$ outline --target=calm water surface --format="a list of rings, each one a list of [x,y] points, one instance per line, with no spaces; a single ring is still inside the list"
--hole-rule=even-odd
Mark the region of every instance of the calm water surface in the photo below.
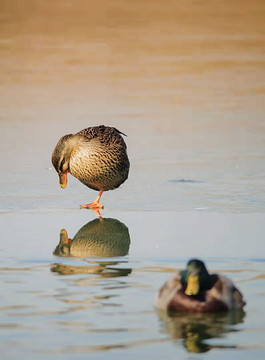
[[[228,3],[213,1],[187,3],[183,1],[131,1],[91,4],[81,0],[43,2],[28,0],[22,4],[11,1],[1,5],[0,26],[0,114],[1,184],[0,351],[2,359],[88,359],[248,359],[259,360],[265,357],[264,335],[265,331],[264,299],[265,257],[264,245],[265,223],[265,191],[264,52],[264,2],[257,0],[251,3],[234,0]],[[101,123],[114,126],[125,133],[132,168],[128,181],[117,190],[103,194],[102,201],[105,206],[101,222],[91,210],[79,210],[79,205],[93,200],[96,194],[70,176],[68,187],[64,191],[59,188],[58,177],[50,163],[50,156],[59,136]],[[184,267],[187,259],[194,256],[206,259],[210,271],[218,271],[230,276],[244,294],[247,304],[244,313],[195,316],[181,314],[171,317],[156,311],[153,306],[155,292],[175,270]],[[90,238],[89,247],[84,245],[83,238]]]

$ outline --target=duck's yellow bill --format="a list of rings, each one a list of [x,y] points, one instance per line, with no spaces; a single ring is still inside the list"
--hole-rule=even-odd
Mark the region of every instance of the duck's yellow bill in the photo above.
[[[61,188],[65,188],[67,185],[67,173],[62,173],[64,174],[59,174],[59,184]]]
[[[199,290],[199,276],[197,275],[189,275],[187,283],[187,286],[185,292],[186,295],[191,296],[193,295],[194,296],[198,294]]]

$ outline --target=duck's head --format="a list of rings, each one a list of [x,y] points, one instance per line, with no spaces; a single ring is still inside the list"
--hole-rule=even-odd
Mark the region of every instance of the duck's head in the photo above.
[[[65,135],[59,140],[53,152],[51,160],[53,165],[55,169],[59,175],[59,183],[61,188],[65,188],[67,185],[67,174],[70,170],[70,158],[73,147],[73,135]]]
[[[196,259],[191,259],[188,263],[186,269],[182,272],[181,281],[182,286],[186,296],[194,296],[198,295],[201,290],[208,290],[212,288],[213,284],[213,276],[209,274],[206,268],[204,263],[200,260]]]

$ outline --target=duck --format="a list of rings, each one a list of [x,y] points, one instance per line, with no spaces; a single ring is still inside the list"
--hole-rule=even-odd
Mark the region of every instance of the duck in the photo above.
[[[67,177],[68,173],[72,175],[85,185],[90,188],[99,192],[97,198],[92,202],[81,206],[81,208],[86,208],[96,210],[102,209],[105,207],[99,202],[103,192],[116,189],[128,179],[130,164],[127,153],[127,147],[122,135],[127,136],[114,127],[101,125],[99,126],[89,127],[80,131],[75,134],[68,134],[61,137],[56,145],[51,158],[52,163],[59,176],[59,186],[64,189],[67,185]]]
[[[209,274],[204,262],[199,259],[194,258],[189,260],[185,269],[177,272],[177,274],[172,277],[161,287],[156,296],[155,305],[158,310],[165,310],[169,313],[180,312],[209,313],[214,313],[223,311],[238,310],[242,309],[246,304],[241,293],[229,278],[221,274]]]

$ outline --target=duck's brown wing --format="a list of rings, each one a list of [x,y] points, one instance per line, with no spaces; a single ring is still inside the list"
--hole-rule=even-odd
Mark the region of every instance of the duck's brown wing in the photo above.
[[[108,127],[103,125],[99,125],[101,126],[89,127],[78,132],[77,134],[83,136],[89,140],[96,138],[101,142],[107,144],[118,144],[125,147],[126,149],[126,145],[121,135],[121,134],[126,136],[128,136],[117,129],[113,127]]]
[[[238,289],[230,279],[223,275],[215,275],[217,276],[217,280],[216,282],[210,291],[208,291],[208,295],[220,300],[227,305],[228,309],[239,309],[243,308],[246,304],[245,299],[244,301],[243,296],[239,289]]]
[[[173,276],[170,277],[159,290],[156,296],[155,301],[155,306],[159,309],[163,310],[167,309],[168,305],[171,301],[175,294],[180,288],[181,290],[181,280],[180,282],[182,270]]]

